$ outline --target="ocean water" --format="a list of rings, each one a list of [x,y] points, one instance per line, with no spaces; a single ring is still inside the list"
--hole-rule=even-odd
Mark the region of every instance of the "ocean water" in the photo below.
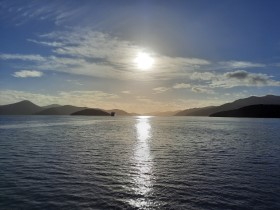
[[[44,116],[11,116],[9,117],[0,117],[0,209],[196,209],[257,209],[261,210],[270,209],[280,209],[280,119],[246,119],[224,118],[184,117],[98,117]]]

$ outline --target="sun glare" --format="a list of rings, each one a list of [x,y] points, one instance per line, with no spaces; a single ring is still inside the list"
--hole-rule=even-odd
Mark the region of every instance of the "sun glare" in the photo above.
[[[136,63],[138,68],[142,70],[146,70],[150,69],[153,65],[154,63],[154,59],[147,53],[140,52],[142,53],[138,53],[137,58],[136,56],[135,63]]]

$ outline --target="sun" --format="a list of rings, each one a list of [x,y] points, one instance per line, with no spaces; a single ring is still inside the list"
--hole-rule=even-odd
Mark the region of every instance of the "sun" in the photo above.
[[[154,63],[154,59],[152,58],[150,54],[142,52],[140,53],[138,53],[138,54],[134,61],[135,61],[136,64],[139,69],[144,70],[148,70],[152,68],[150,67],[152,67]]]

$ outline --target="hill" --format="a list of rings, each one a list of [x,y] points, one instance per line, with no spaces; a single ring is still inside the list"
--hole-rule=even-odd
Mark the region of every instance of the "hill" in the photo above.
[[[83,110],[72,113],[71,115],[80,115],[95,116],[110,116],[111,114],[104,111],[100,109],[96,109],[88,108],[87,109],[83,109]]]
[[[25,100],[12,104],[4,105],[0,106],[0,115],[30,115],[40,111],[44,109],[43,108],[34,104],[31,102],[27,100]]]
[[[216,113],[210,115],[210,117],[239,117],[258,118],[280,118],[280,105],[270,105],[258,104],[260,105],[255,105],[247,106],[237,109],[234,110],[224,111]]]
[[[188,109],[181,111],[178,112],[174,115],[177,116],[209,116],[209,114],[216,112],[217,106],[208,106],[210,107],[194,108]]]
[[[80,111],[85,109],[87,107],[78,107],[69,105],[65,105],[63,106],[55,107],[42,110],[42,111],[35,113],[37,115],[69,115],[75,112]]]
[[[253,96],[246,98],[237,100],[233,102],[224,104],[219,106],[214,106],[199,108],[187,109],[177,113],[175,116],[209,116],[212,114],[219,112],[231,110],[236,109],[247,106],[261,104],[269,104],[271,105],[276,104],[280,105],[280,96],[269,95],[261,97]]]
[[[50,104],[52,105],[43,106],[41,107],[45,109],[59,107],[63,105],[55,104]]]

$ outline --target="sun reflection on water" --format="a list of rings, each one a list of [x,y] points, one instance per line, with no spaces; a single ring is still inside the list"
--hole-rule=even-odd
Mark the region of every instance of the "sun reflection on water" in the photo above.
[[[135,144],[134,151],[132,159],[133,163],[133,190],[136,196],[137,195],[135,199],[131,199],[129,203],[133,206],[139,208],[147,208],[151,207],[152,203],[148,196],[151,196],[153,188],[153,158],[150,152],[151,127],[150,122],[150,117],[146,117],[142,116],[137,118],[135,126],[136,130],[137,138]]]

